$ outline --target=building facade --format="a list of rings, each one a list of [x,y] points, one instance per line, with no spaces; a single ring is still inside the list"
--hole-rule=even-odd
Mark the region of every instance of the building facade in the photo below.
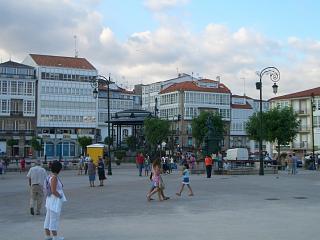
[[[110,120],[114,117],[116,113],[126,110],[135,109],[141,109],[141,86],[137,85],[132,91],[129,91],[120,87],[115,84],[110,84],[110,99],[109,97],[110,105]],[[102,141],[102,143],[107,136],[108,138],[108,96],[107,87],[100,87],[98,97],[98,127],[100,134],[97,139],[97,141]],[[112,135],[113,140],[120,139],[120,142],[124,141],[127,137],[132,135],[132,126],[127,126],[123,125],[120,133],[113,129],[110,130]]]
[[[173,132],[174,145],[178,145],[185,150],[192,150],[195,146],[195,141],[192,137],[192,119],[198,116],[203,111],[207,111],[216,112],[220,114],[227,125],[227,132],[222,147],[224,151],[228,148],[229,138],[229,129],[231,114],[230,104],[231,96],[230,90],[223,84],[218,81],[207,79],[194,79],[194,81],[188,81],[175,83],[162,90],[159,94],[159,108],[160,118],[167,119],[171,122],[171,128]]]
[[[232,95],[231,108],[231,114],[230,137],[230,148],[248,148],[249,152],[253,153],[257,153],[259,150],[259,145],[258,141],[250,140],[250,139],[246,131],[246,125],[249,119],[254,113],[259,112],[259,108],[260,104],[259,100],[253,99],[247,96]],[[264,141],[263,144],[263,150],[270,153],[271,149],[270,148],[270,144]],[[264,112],[269,110],[269,101],[263,101],[262,104],[263,110]]]
[[[84,58],[30,54],[26,58],[22,63],[32,66],[36,69],[36,76],[38,80],[37,99],[37,136],[41,138],[43,142],[43,154],[49,158],[70,158],[78,156],[81,152],[81,147],[78,145],[77,138],[83,136],[87,136],[93,139],[96,135],[95,130],[97,125],[96,114],[97,106],[96,99],[93,98],[92,89],[90,82],[97,76],[97,71],[93,65]]]
[[[313,152],[313,145],[315,150],[320,150],[320,87],[311,89],[281,96],[273,98],[269,100],[272,108],[277,107],[292,107],[294,111],[298,116],[298,120],[300,120],[300,126],[298,130],[298,133],[294,141],[287,146],[284,146],[283,150],[287,150],[299,152],[302,154]],[[313,127],[312,124],[312,115],[313,117]]]
[[[27,157],[33,155],[30,143],[30,141],[35,134],[36,124],[36,96],[37,82],[34,68],[29,66],[11,61],[9,61],[4,63],[0,64],[0,138],[0,154],[5,154],[8,156]],[[11,144],[7,145],[12,139]]]

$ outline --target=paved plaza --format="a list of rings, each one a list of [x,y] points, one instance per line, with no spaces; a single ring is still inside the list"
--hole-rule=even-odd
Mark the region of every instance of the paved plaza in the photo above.
[[[320,205],[320,173],[313,171],[301,171],[295,176],[285,174],[258,176],[215,176],[211,179],[207,179],[202,175],[191,175],[191,183],[195,196],[189,198],[186,191],[181,197],[174,196],[180,185],[180,177],[177,172],[170,175],[163,175],[166,186],[165,192],[172,199],[162,202],[156,201],[147,202],[145,196],[150,184],[147,177],[137,177],[137,170],[134,166],[123,165],[113,170],[113,175],[109,177],[105,186],[101,187],[90,188],[87,176],[78,176],[76,171],[65,171],[60,174],[68,200],[63,207],[60,232],[68,240],[97,240],[108,239],[115,240],[138,239],[189,239],[195,240],[204,239],[227,240],[235,239],[244,240],[255,240],[264,239],[277,240],[281,239],[300,240],[306,239],[313,240],[319,239]],[[39,240],[44,239],[43,226],[44,210],[40,216],[30,216],[29,211],[29,195],[26,174],[8,173],[0,178],[0,240]]]

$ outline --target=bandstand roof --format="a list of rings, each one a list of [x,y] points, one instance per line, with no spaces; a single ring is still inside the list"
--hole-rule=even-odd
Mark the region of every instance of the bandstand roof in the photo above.
[[[114,125],[143,125],[144,120],[149,117],[153,117],[154,115],[150,112],[145,110],[137,109],[129,109],[127,110],[121,111],[114,114],[111,118],[110,123],[112,123]]]

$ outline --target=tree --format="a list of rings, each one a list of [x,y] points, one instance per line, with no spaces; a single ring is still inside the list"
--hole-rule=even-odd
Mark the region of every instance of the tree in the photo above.
[[[105,144],[109,146],[109,144],[112,145],[113,143],[113,138],[111,137],[105,137],[104,142]]]
[[[129,149],[131,150],[135,150],[136,148],[137,143],[137,139],[136,137],[132,135],[133,136],[128,136],[125,141],[126,141],[126,143]]]
[[[10,148],[11,146],[11,155],[13,158],[13,146],[18,144],[18,140],[13,139],[9,139],[8,141],[7,139],[7,144]]]
[[[220,115],[216,113],[210,112],[201,112],[200,115],[192,120],[192,136],[195,138],[197,147],[202,145],[205,155],[220,152],[220,143],[223,138],[224,129],[225,125]]]
[[[33,137],[32,138],[30,142],[30,144],[33,149],[33,150],[37,152],[42,150],[41,142],[41,138]]]
[[[77,139],[80,146],[81,146],[82,150],[83,153],[86,154],[86,147],[91,144],[92,144],[92,138],[90,137],[85,136],[81,137],[77,137],[79,138]]]
[[[294,112],[292,108],[287,107],[283,108],[273,108],[267,113],[269,121],[268,122],[267,140],[271,142],[277,143],[277,147],[278,157],[280,156],[281,145],[286,145],[293,141],[298,133],[298,129],[300,125],[300,121],[297,119],[298,115]]]
[[[297,115],[292,108],[287,107],[285,108],[274,108],[268,111],[263,113],[262,118],[262,140],[263,140],[275,143],[276,141],[277,145],[278,157],[280,156],[280,146],[285,145],[293,141],[298,132],[298,128],[300,124],[300,120],[297,120]],[[251,139],[255,140],[259,140],[260,119],[259,118],[260,114],[257,113],[250,117],[246,125],[246,129],[247,133]]]
[[[148,144],[150,144],[151,148],[155,151],[157,147],[162,141],[166,141],[168,137],[170,131],[169,130],[169,123],[167,120],[163,120],[158,118],[152,118],[150,117],[144,120],[144,132],[145,138]]]
[[[257,112],[251,116],[246,124],[246,131],[250,139],[254,140],[259,141],[260,137],[260,112]],[[267,128],[268,122],[269,120],[266,112],[262,112],[262,140],[268,140]]]

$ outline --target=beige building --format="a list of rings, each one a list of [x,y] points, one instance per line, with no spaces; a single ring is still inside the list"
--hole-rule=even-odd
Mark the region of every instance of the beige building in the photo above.
[[[281,96],[270,99],[270,107],[282,107],[291,106],[298,115],[298,119],[300,120],[300,124],[299,131],[297,135],[295,140],[285,149],[302,153],[312,152],[313,146],[315,150],[320,150],[320,87],[311,89]],[[313,128],[312,125],[312,115],[313,117]]]

